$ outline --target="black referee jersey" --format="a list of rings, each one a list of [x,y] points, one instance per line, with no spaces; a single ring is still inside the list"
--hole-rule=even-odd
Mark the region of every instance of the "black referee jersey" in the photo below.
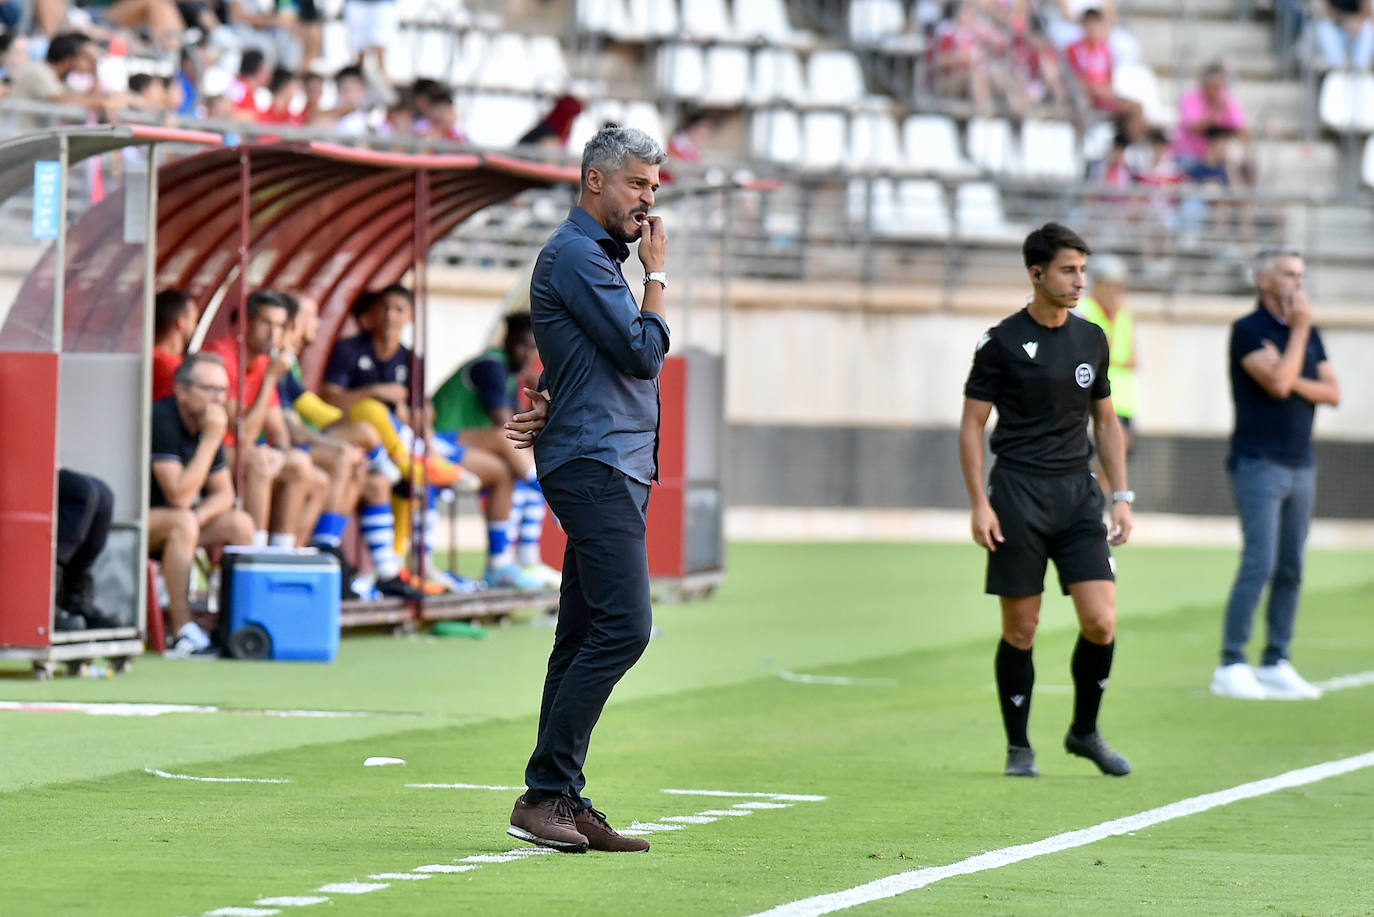
[[[1109,345],[1101,327],[1071,312],[1063,325],[1053,328],[1040,325],[1025,307],[986,332],[979,341],[965,388],[965,397],[994,403],[999,416],[991,440],[991,449],[1000,465],[1015,470],[1057,474],[1089,471],[1093,448],[1086,431],[1093,401],[1109,397]]]

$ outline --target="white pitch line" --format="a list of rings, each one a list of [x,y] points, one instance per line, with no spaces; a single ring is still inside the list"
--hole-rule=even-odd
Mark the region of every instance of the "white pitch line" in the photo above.
[[[522,791],[527,789],[523,786],[485,785],[462,783],[411,783],[404,785],[409,788],[459,789],[509,791]]]
[[[260,899],[254,902],[255,905],[281,907],[300,907],[329,902],[329,898],[321,896],[283,896]]]
[[[474,865],[432,864],[415,867],[413,872],[421,874],[448,874],[466,872],[479,868]]]
[[[781,809],[791,807],[792,803],[780,803],[772,802],[750,801],[752,802],[736,803],[732,808],[751,810],[760,810]]]
[[[750,798],[797,802],[817,802],[827,800],[826,796],[820,795],[730,791],[690,789],[662,789],[661,792],[676,795],[734,798]]]
[[[666,831],[673,831],[684,830],[684,826],[680,825],[674,825],[651,822],[641,822],[635,821],[623,830],[628,834],[641,834],[654,833]]]
[[[836,686],[895,686],[899,683],[895,679],[885,678],[861,678],[841,676],[825,676],[791,672],[785,670],[778,673],[783,680],[797,683]]]
[[[321,886],[317,891],[328,893],[357,895],[384,889],[390,887],[385,883],[341,882]]]
[[[431,874],[399,873],[392,872],[368,875],[369,879],[386,881],[399,880],[403,881],[410,880],[423,880],[431,878]]]
[[[40,701],[36,702],[20,701],[0,701],[0,710],[36,713],[81,713],[92,715],[135,717],[148,717],[179,713],[211,714],[216,713],[242,714],[293,718],[297,717],[314,718],[354,718],[381,715],[409,715],[405,714],[379,714],[357,711],[305,710],[271,710],[226,708],[210,705],[188,705],[116,702],[102,703]]]
[[[206,913],[203,917],[271,917],[280,913],[279,909],[242,907],[223,907]]]
[[[665,822],[700,825],[712,823],[720,819],[715,817],[700,815],[679,815],[677,816],[670,816],[660,819]]]
[[[207,777],[170,773],[154,768],[145,768],[146,773],[162,778],[214,783],[243,783],[266,784],[284,784],[294,782],[289,779],[266,778],[224,777]]]
[[[742,809],[733,808],[729,809],[720,809],[704,810],[698,815],[722,817],[741,817],[751,815],[754,810],[748,809]]]
[[[945,866],[928,867],[888,876],[849,889],[798,900],[754,914],[749,917],[813,917],[900,895],[944,879],[1004,867],[1024,860],[1059,852],[1237,802],[1308,784],[1374,766],[1374,751],[1355,756],[1322,763],[1216,792],[1188,798],[1164,806],[1028,843],[986,852]]]
[[[1374,670],[1360,673],[1336,677],[1313,684],[1324,692],[1329,692],[1366,686],[1374,683]]]

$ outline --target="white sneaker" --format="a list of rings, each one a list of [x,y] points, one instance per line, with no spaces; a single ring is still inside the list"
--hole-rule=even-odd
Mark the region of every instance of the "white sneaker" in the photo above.
[[[523,570],[530,577],[540,582],[543,587],[549,589],[558,589],[561,585],[561,572],[540,562],[524,566]]]
[[[1280,660],[1276,665],[1262,666],[1255,671],[1255,677],[1269,698],[1298,700],[1319,698],[1322,694],[1321,690],[1301,677],[1288,660]]]
[[[1246,662],[1219,666],[1215,671],[1210,688],[1212,694],[1220,696],[1244,699],[1264,699],[1269,696],[1258,680],[1254,670]]]

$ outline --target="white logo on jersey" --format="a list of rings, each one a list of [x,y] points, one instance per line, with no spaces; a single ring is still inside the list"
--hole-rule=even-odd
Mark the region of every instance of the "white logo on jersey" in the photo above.
[[[360,355],[357,361],[357,367],[361,370],[366,371],[372,369],[373,365],[374,365],[372,359],[366,355]]]
[[[1022,344],[1023,348],[1031,359],[1035,359],[1038,349],[1038,342],[1033,341],[1029,341]]]
[[[978,342],[976,347],[976,351],[980,350],[991,340],[990,333],[984,333]]]
[[[1025,696],[1020,694],[1016,695],[1013,695],[1009,698],[1017,708],[1021,707],[1025,700]]]
[[[1095,378],[1095,370],[1089,363],[1083,362],[1076,367],[1074,376],[1076,381],[1079,386],[1085,389],[1092,385]]]

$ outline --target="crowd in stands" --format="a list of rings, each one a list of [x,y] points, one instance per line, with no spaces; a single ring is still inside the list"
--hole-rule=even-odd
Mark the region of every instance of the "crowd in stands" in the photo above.
[[[353,332],[334,340],[317,392],[307,385],[297,357],[318,343],[319,307],[309,296],[259,289],[247,298],[240,360],[240,335],[231,315],[227,332],[186,353],[202,312],[185,291],[164,289],[156,298],[152,420],[150,548],[162,566],[175,656],[213,651],[208,636],[191,617],[188,597],[196,549],[235,545],[287,551],[306,545],[336,556],[345,571],[343,598],[398,598],[406,600],[492,588],[538,589],[557,585],[558,573],[542,563],[538,549],[546,510],[531,456],[505,437],[502,425],[510,419],[539,362],[527,313],[508,315],[502,345],[483,351],[452,375],[418,414],[412,411],[412,352],[402,343],[413,318],[414,300],[408,288],[395,284],[359,297],[348,320]],[[479,581],[463,577],[439,562],[432,551],[440,502],[458,493],[481,494],[488,532],[487,568]],[[424,514],[420,577],[404,564],[420,514]],[[349,520],[355,520],[359,551],[350,552]],[[354,577],[356,568],[370,568],[370,576]],[[232,471],[241,463],[241,491]]]

